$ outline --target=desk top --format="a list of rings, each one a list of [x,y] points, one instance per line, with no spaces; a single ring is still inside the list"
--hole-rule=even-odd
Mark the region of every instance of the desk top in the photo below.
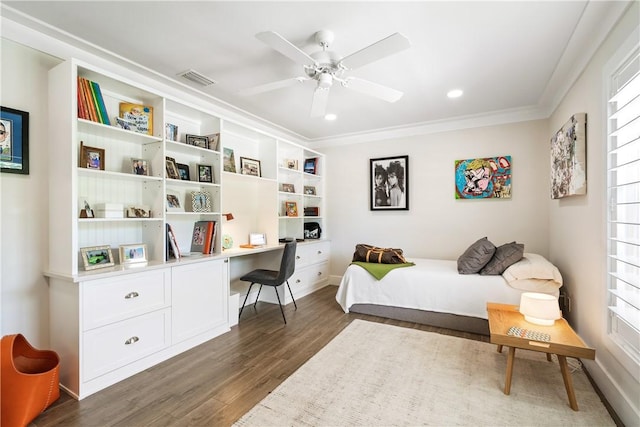
[[[518,306],[488,302],[487,307],[489,320],[490,336],[491,343],[559,355],[589,359],[595,359],[595,349],[589,348],[570,326],[564,318],[556,320],[554,325],[550,326],[537,325],[527,322],[518,310]],[[506,335],[511,326],[548,333],[552,339],[548,342],[541,342],[515,336]]]

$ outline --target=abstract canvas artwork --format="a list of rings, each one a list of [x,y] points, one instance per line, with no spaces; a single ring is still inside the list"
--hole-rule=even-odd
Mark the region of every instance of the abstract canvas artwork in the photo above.
[[[511,156],[500,156],[498,157],[480,158],[455,161],[455,199],[477,199],[492,198],[511,199]]]
[[[551,199],[557,199],[574,195],[586,195],[586,113],[576,113],[555,134],[551,139]]]

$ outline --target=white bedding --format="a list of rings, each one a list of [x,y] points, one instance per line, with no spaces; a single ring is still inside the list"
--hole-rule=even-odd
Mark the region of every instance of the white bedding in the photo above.
[[[457,262],[453,260],[411,259],[415,266],[395,269],[389,272],[382,280],[378,281],[362,267],[355,265],[350,265],[344,274],[335,298],[347,314],[352,304],[372,304],[407,308],[455,314],[487,319],[486,302],[494,302],[519,305],[522,290],[511,287],[501,275],[483,276],[477,274],[465,275],[459,274],[457,270]],[[556,288],[554,296],[559,296]]]

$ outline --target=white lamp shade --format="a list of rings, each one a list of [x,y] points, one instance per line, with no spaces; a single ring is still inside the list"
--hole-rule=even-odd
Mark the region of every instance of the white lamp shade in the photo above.
[[[541,325],[550,326],[554,324],[555,320],[561,318],[558,301],[554,296],[546,294],[525,292],[521,295],[520,306],[520,313],[524,315],[526,321],[534,324]]]

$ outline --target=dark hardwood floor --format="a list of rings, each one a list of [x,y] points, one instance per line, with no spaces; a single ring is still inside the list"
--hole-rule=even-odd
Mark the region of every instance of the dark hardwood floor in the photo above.
[[[230,426],[323,347],[354,319],[362,319],[430,331],[488,342],[488,337],[417,324],[357,314],[345,314],[335,300],[336,286],[328,286],[297,301],[298,311],[291,303],[285,308],[288,324],[284,324],[278,306],[266,303],[257,303],[257,314],[251,306],[245,308],[240,323],[225,334],[84,399],[78,402],[62,391],[60,399],[32,422],[31,426]]]

